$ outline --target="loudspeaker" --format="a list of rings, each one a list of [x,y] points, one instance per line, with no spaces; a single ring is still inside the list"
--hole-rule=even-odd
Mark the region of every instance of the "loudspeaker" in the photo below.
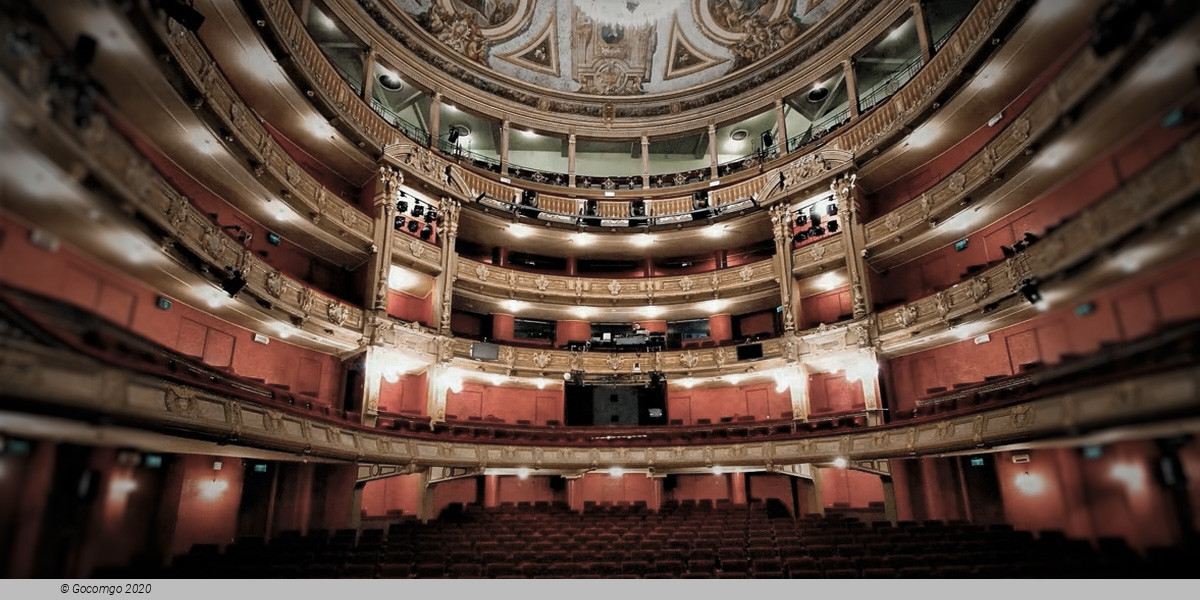
[[[566,479],[561,476],[556,475],[549,478],[549,487],[552,491],[559,492],[565,490],[566,486]]]
[[[663,491],[667,492],[672,491],[677,488],[678,482],[677,475],[669,474],[664,476],[662,486]]]
[[[774,140],[773,136],[770,131],[763,131],[760,137],[762,145],[762,149],[765,151],[774,145]]]
[[[449,143],[453,144],[457,142],[460,136],[458,129],[454,127],[450,127],[447,139]]]
[[[72,59],[76,67],[80,70],[86,69],[90,66],[94,59],[97,47],[96,39],[86,34],[81,34],[77,37],[72,54]]]
[[[758,359],[763,357],[763,349],[761,343],[757,343],[738,346],[736,350],[737,361]]]
[[[164,0],[160,3],[162,8],[169,18],[173,19],[186,29],[193,32],[197,32],[205,20],[204,15],[182,0]]]

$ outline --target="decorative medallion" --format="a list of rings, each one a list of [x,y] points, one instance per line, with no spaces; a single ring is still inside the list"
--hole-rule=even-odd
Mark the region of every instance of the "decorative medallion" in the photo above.
[[[699,358],[693,351],[689,350],[679,356],[679,361],[682,366],[689,369],[693,368],[699,363]]]
[[[977,277],[972,279],[971,283],[969,285],[969,294],[973,301],[978,302],[984,299],[990,293],[990,285],[987,279],[983,277]]]
[[[611,370],[619,370],[621,363],[621,356],[615,353],[611,353],[605,360],[606,363]]]
[[[206,230],[202,240],[203,248],[212,256],[218,258],[223,245],[223,236],[219,229],[209,226]]]
[[[535,278],[533,282],[536,288],[540,292],[546,292],[551,281],[544,275],[540,274]]]
[[[344,324],[349,314],[348,308],[342,304],[334,302],[330,302],[327,307],[327,315],[330,321],[335,325],[340,326]]]
[[[693,288],[694,284],[693,279],[689,276],[683,276],[679,281],[679,287],[685,292],[689,291]]]
[[[621,289],[621,285],[619,281],[615,280],[611,280],[607,287],[607,288],[611,295],[616,296],[620,294]]]
[[[532,357],[534,364],[543,369],[547,367],[550,363],[552,358],[550,354],[544,350],[536,352]]]
[[[965,187],[966,177],[964,173],[960,172],[956,172],[950,176],[948,180],[948,187],[952,193],[961,193]]]
[[[898,309],[895,315],[896,322],[902,327],[907,327],[916,321],[918,314],[917,310],[912,304]]]
[[[893,233],[897,231],[901,222],[901,218],[897,211],[890,211],[883,221],[888,230]]]
[[[475,272],[477,278],[481,281],[486,281],[488,277],[489,271],[486,265],[481,264],[476,267]]]
[[[753,275],[753,270],[748,264],[739,271],[739,275],[743,282],[748,282],[752,279]]]
[[[265,287],[269,294],[276,298],[280,298],[283,292],[284,286],[283,276],[280,271],[277,270],[266,273],[265,277]]]

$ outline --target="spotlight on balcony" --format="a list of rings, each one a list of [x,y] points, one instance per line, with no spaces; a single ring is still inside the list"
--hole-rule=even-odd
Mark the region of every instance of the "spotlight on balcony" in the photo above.
[[[1026,278],[1022,280],[1019,290],[1020,292],[1030,304],[1036,304],[1043,299],[1039,289],[1037,281],[1031,278]]]
[[[407,222],[407,230],[412,233],[417,233],[420,227],[420,222],[414,219]]]

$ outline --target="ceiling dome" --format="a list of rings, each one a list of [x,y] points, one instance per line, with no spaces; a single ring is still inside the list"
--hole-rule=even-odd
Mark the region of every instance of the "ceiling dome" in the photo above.
[[[610,96],[630,96],[676,91],[709,82],[749,66],[792,43],[844,0],[549,0],[394,0],[398,8],[445,47],[482,67],[540,87],[561,91]]]
[[[538,111],[612,120],[664,117],[708,109],[719,102],[743,96],[763,84],[793,72],[804,60],[825,49],[860,22],[881,0],[850,2],[846,0],[353,0],[377,26],[402,45],[413,69],[447,79],[446,90],[471,88],[471,94],[485,93]]]

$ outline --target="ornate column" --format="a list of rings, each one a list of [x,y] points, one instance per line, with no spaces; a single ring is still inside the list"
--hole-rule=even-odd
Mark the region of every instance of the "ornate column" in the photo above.
[[[367,48],[363,57],[363,70],[362,68],[363,80],[361,98],[370,105],[371,99],[373,93],[374,77],[374,71],[377,54],[375,48]]]
[[[917,29],[918,39],[922,54],[923,60],[923,64],[927,64],[931,59],[933,51],[929,28],[925,16],[921,0],[912,0],[911,4],[914,22]]]
[[[779,138],[776,142],[780,149],[779,155],[784,155],[788,153],[788,134],[786,125],[786,121],[783,98],[775,100],[775,106],[776,126]]]
[[[426,373],[427,381],[427,403],[426,412],[430,419],[430,427],[432,431],[434,424],[444,422],[446,418],[446,399],[448,388],[446,375],[450,367],[448,358],[445,362],[441,360],[431,365]],[[449,338],[440,338],[448,342]]]
[[[394,219],[396,215],[396,201],[404,180],[404,175],[400,170],[385,164],[379,167],[379,179],[377,183],[373,202],[375,213],[373,243],[374,251],[371,257],[371,266],[368,277],[368,287],[369,293],[365,295],[369,300],[365,309],[386,312],[388,295],[388,279],[390,274],[392,251],[395,234]]]
[[[853,59],[843,61],[843,69],[851,118],[857,118],[859,115],[858,95],[856,78],[853,67]]]
[[[499,476],[494,474],[484,475],[484,498],[483,500],[485,508],[494,508],[500,506],[499,493]]]
[[[381,337],[378,331],[388,325],[387,306],[389,290],[388,283],[392,261],[392,248],[395,236],[394,220],[396,211],[395,202],[404,180],[404,175],[400,170],[385,164],[380,167],[374,198],[375,215],[373,244],[374,248],[368,274],[368,293],[364,295],[368,300],[364,309],[363,336],[362,343],[366,348],[364,358],[364,379],[362,405],[358,407],[361,413],[361,422],[373,427],[377,417],[382,372]]]
[[[864,373],[860,381],[862,389],[868,426],[883,425],[882,410],[880,399],[878,357],[874,349],[861,349],[864,356],[863,360],[875,367],[864,369]]]
[[[707,127],[708,142],[710,159],[710,171],[711,178],[716,179],[718,176],[718,154],[716,144],[716,129],[715,124],[711,123]]]
[[[747,496],[745,487],[746,483],[745,474],[740,471],[735,471],[729,474],[730,498],[732,504],[737,505],[745,505],[747,502]]]
[[[510,144],[510,137],[511,125],[509,119],[502,120],[500,138],[500,175],[508,175]]]
[[[457,255],[454,249],[457,235],[458,223],[461,208],[458,202],[448,197],[441,197],[439,212],[443,219],[439,235],[441,272],[435,280],[436,293],[433,299],[433,316],[437,324],[436,328],[441,335],[449,335],[453,289],[457,266]]]
[[[885,513],[885,518],[893,524],[897,524],[898,518],[896,498],[896,494],[892,476],[881,476],[883,490]]]
[[[781,304],[783,308],[783,323],[785,332],[790,332],[796,329],[796,317],[798,313],[798,294],[796,294],[793,273],[793,257],[791,245],[791,234],[790,217],[787,204],[783,203],[771,205],[770,212],[775,244],[775,262],[776,276],[780,286]]]
[[[809,481],[810,485],[807,486],[807,493],[808,513],[812,514],[825,515],[825,510],[823,500],[821,474],[820,469],[813,465],[812,471],[813,475]]]
[[[430,114],[428,123],[430,132],[430,140],[429,147],[437,149],[440,145],[438,140],[440,129],[440,119],[442,94],[436,91],[432,96],[429,110]]]
[[[419,472],[418,492],[419,494],[417,517],[423,524],[435,518],[438,515],[433,514],[434,502],[434,483],[431,482],[431,470],[427,467]]]
[[[831,185],[831,190],[834,194],[843,231],[843,245],[845,249],[847,267],[851,286],[853,315],[855,319],[865,317],[873,308],[873,299],[870,287],[869,268],[864,254],[865,246],[865,230],[861,215],[855,184],[856,175],[850,174],[837,178]]]
[[[568,135],[568,185],[572,188],[576,187],[576,178],[575,174],[576,168],[576,145],[577,141],[576,134],[573,133]]]
[[[642,185],[643,189],[649,189],[650,185],[649,170],[649,141],[647,136],[643,135],[641,138],[641,158],[642,180]]]
[[[793,382],[789,387],[793,417],[793,421],[807,421],[810,410],[809,379],[809,375],[807,367],[801,362],[797,362],[795,366],[796,371]]]

